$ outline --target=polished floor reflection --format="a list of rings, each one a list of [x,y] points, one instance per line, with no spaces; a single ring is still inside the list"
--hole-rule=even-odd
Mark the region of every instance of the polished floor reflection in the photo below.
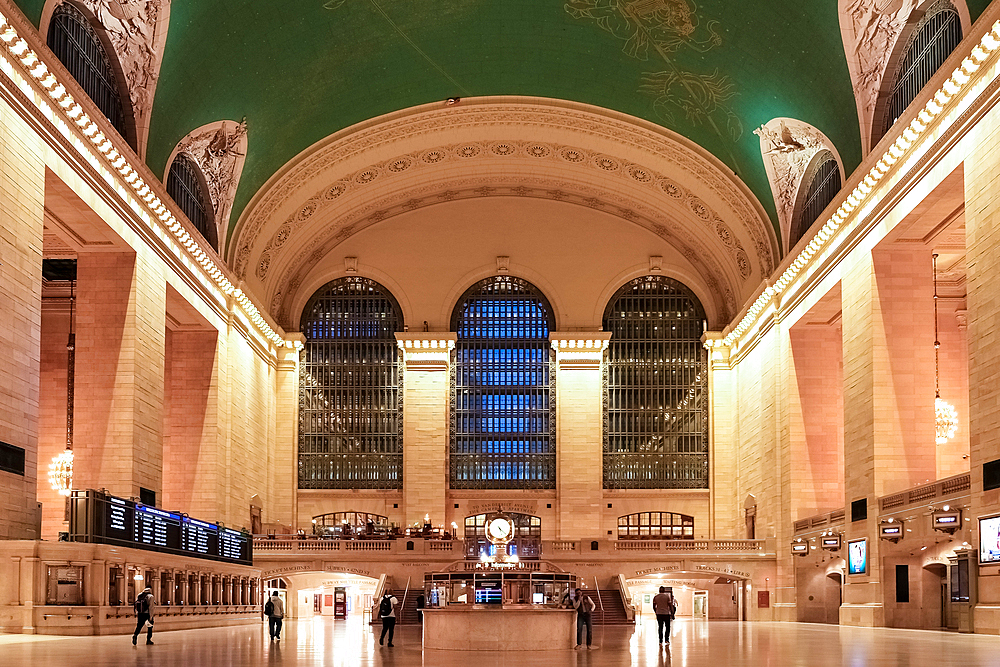
[[[269,642],[264,625],[157,633],[154,646],[132,646],[128,636],[69,638],[0,635],[0,665],[38,665],[46,667],[120,667],[132,665],[155,667],[208,667],[238,665],[351,667],[373,665],[393,665],[399,667],[606,667],[610,666],[705,667],[960,667],[1000,665],[1000,637],[976,636],[926,631],[846,628],[820,625],[679,620],[669,649],[658,646],[655,623],[647,619],[636,627],[595,627],[596,650],[482,653],[421,650],[419,627],[398,628],[394,648],[380,647],[373,629],[357,620],[335,622],[327,617],[286,623],[281,642]]]

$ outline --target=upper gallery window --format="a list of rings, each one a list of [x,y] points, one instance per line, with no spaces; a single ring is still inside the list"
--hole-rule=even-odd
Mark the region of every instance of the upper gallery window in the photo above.
[[[184,153],[178,153],[171,164],[166,184],[167,192],[201,234],[214,249],[218,250],[218,237],[210,198],[203,174],[195,162]]]
[[[891,79],[891,88],[885,98],[885,104],[882,115],[882,126],[873,138],[873,144],[884,136],[921,90],[933,76],[962,39],[962,28],[959,13],[949,0],[941,0],[926,10],[914,27],[902,49]]]
[[[47,45],[124,139],[135,149],[134,126],[131,117],[131,106],[120,71],[97,31],[80,8],[69,2],[63,2],[54,11],[48,28]]]
[[[402,330],[402,315],[397,302],[384,287],[367,278],[349,277],[332,281],[316,292],[304,308],[300,326],[307,340],[300,356],[298,462],[299,488],[355,488],[402,489],[402,454],[401,377],[395,332]]]
[[[630,281],[615,294],[606,309],[603,322],[604,330],[612,333],[605,366],[606,378],[606,422],[604,438],[604,484],[606,488],[708,488],[707,387],[707,353],[701,342],[704,329],[704,309],[691,291],[680,282],[664,276],[647,276]]]
[[[842,181],[839,166],[833,154],[828,150],[822,150],[813,158],[800,187],[801,194],[794,214],[789,237],[789,248],[793,247],[808,230],[841,189]]]
[[[554,400],[553,377],[550,370],[551,349],[548,337],[554,326],[552,310],[547,300],[535,286],[523,280],[507,276],[498,276],[478,282],[464,294],[453,312],[452,326],[457,335],[452,391],[450,476],[452,488],[514,489],[519,488],[555,488]]]

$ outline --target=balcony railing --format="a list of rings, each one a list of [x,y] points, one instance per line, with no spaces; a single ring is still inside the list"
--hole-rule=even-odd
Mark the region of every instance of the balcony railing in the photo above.
[[[601,557],[614,557],[625,553],[646,554],[725,554],[766,555],[773,552],[773,548],[769,549],[765,540],[597,540],[597,549],[593,548],[595,540],[564,541],[542,541],[541,559],[557,559],[582,555]],[[438,554],[445,557],[460,558],[464,553],[464,542],[460,540],[427,540],[402,538],[394,540],[340,540],[299,538],[292,536],[270,538],[257,536],[253,539],[255,556],[341,552],[363,552],[370,555],[378,553],[396,556]],[[407,542],[412,542],[414,547],[407,549]]]
[[[971,476],[969,472],[940,480],[930,484],[920,486],[898,493],[881,497],[879,501],[880,512],[893,511],[915,505],[927,504],[931,501],[939,501],[969,494],[971,486]]]

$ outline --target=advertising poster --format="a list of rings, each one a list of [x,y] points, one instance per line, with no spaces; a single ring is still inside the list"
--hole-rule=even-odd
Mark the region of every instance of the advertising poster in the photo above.
[[[981,518],[979,534],[980,536],[980,563],[987,563],[1000,562],[1000,516],[995,517]]]
[[[867,568],[867,539],[862,539],[848,542],[848,574],[866,574]]]

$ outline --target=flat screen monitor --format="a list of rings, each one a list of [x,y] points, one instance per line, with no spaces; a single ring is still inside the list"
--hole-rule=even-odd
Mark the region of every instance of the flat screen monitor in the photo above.
[[[502,604],[502,588],[500,582],[482,582],[475,590],[477,604]]]
[[[1000,516],[980,518],[979,523],[980,549],[980,563],[991,563],[1000,562]]]
[[[534,592],[533,595],[533,604],[544,604],[544,593],[540,592]]]
[[[866,574],[867,570],[867,539],[848,541],[848,574],[852,575],[861,574]]]

